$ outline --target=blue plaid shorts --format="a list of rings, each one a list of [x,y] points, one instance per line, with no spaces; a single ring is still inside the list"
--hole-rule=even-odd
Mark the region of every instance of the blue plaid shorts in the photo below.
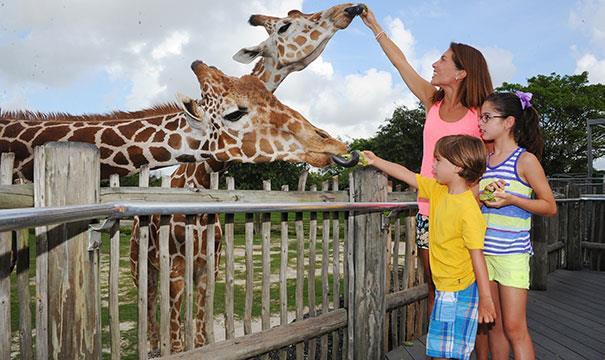
[[[475,282],[463,290],[455,292],[448,292],[436,291],[435,302],[429,324],[429,329],[426,344],[427,348],[426,355],[432,357],[462,359],[469,359],[474,348],[478,322],[478,309],[479,299],[477,285]]]

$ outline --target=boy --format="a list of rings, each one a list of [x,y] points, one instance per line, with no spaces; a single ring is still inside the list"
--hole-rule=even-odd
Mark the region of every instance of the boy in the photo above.
[[[486,225],[471,188],[480,178],[486,167],[486,154],[483,142],[478,138],[466,135],[453,135],[443,137],[436,143],[434,157],[433,169],[434,179],[421,176],[400,165],[381,159],[368,150],[363,153],[369,164],[419,190],[419,196],[430,200],[430,211],[429,218],[433,220],[429,232],[429,256],[433,280],[435,284],[435,303],[430,319],[427,340],[427,355],[436,358],[469,359],[474,346],[478,323],[489,323],[494,321],[496,312],[490,293],[486,266],[482,251]]]

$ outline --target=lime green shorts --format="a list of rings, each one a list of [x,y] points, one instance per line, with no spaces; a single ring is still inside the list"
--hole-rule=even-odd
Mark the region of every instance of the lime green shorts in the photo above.
[[[523,254],[501,255],[485,255],[488,273],[490,281],[495,281],[502,285],[516,288],[529,289],[529,279],[530,267],[529,262],[530,258],[530,254],[527,253]]]

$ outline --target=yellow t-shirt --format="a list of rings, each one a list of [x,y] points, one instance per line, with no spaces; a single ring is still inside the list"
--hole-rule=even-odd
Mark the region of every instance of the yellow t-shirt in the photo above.
[[[429,220],[429,253],[431,272],[436,289],[440,291],[460,291],[471,285],[475,280],[469,249],[483,249],[486,224],[483,216],[473,194],[470,190],[460,194],[449,194],[447,186],[439,184],[436,180],[416,174],[418,185],[418,197],[429,199],[430,205]]]

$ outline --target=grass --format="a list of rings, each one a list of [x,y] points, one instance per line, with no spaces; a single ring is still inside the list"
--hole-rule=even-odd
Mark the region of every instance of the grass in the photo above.
[[[120,235],[119,311],[120,323],[124,327],[121,331],[121,350],[124,359],[136,358],[137,344],[137,321],[138,317],[137,300],[137,289],[132,282],[129,259],[129,248],[130,230],[123,228]],[[108,303],[109,234],[103,233],[100,257],[101,266],[102,340],[104,351],[103,358],[109,358],[109,326]],[[240,322],[244,315],[245,289],[245,256],[235,256],[236,269],[234,275],[234,317]],[[254,235],[254,249],[253,262],[254,276],[253,305],[252,312],[253,318],[260,318],[261,309],[262,255],[260,249],[262,245],[260,236]],[[270,264],[271,274],[278,275],[280,269],[281,213],[272,213],[271,218],[271,257]],[[322,295],[321,275],[322,259],[322,213],[317,213],[317,233],[315,273],[315,301],[317,308],[321,309]],[[224,255],[225,247],[223,238],[222,258],[215,288],[215,317],[224,313],[225,291],[225,266]],[[35,248],[35,238],[32,231],[29,238],[30,248],[30,293],[32,300],[32,325],[35,326],[35,272],[36,267]],[[245,214],[236,214],[234,221],[234,247],[237,253],[244,253],[245,245],[244,230]],[[310,213],[303,213],[305,244],[304,307],[308,306],[308,290],[309,225]],[[288,216],[289,224],[289,235],[288,267],[295,270],[297,244],[294,226],[295,214],[291,212]],[[15,282],[15,272],[11,276],[11,324],[14,337],[18,338],[18,305]],[[270,310],[274,317],[279,314],[279,282],[272,282],[270,288]],[[287,278],[288,310],[293,312],[296,307],[295,300],[296,278]],[[329,300],[333,301],[333,287],[332,264],[330,259],[329,274]],[[340,228],[341,258],[343,253],[342,245],[344,236],[344,217],[340,215]],[[333,251],[332,228],[330,223],[329,255],[331,260]],[[224,216],[221,216],[221,224],[224,224]],[[341,292],[343,291],[341,272]]]

